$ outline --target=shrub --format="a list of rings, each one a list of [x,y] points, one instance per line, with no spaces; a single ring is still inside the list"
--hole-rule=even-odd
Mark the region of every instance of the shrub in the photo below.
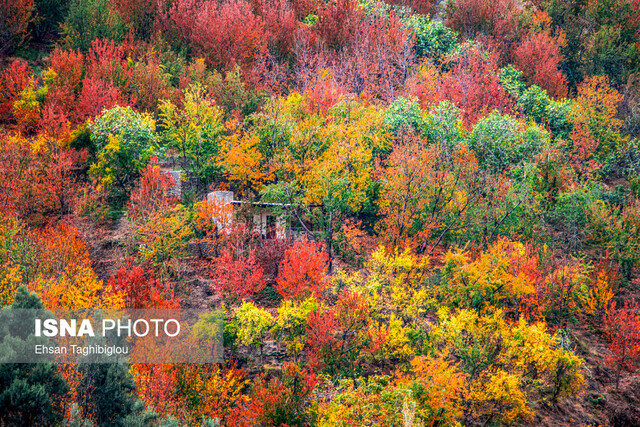
[[[20,93],[32,83],[33,77],[33,72],[26,62],[21,60],[14,60],[7,68],[0,73],[0,122],[6,123],[13,119],[13,105],[19,99]]]

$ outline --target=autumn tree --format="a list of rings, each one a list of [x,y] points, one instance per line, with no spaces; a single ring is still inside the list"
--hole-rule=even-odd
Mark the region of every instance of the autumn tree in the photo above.
[[[476,47],[465,45],[457,56],[451,59],[451,70],[443,75],[439,87],[439,92],[442,98],[452,101],[463,110],[465,124],[470,127],[481,117],[494,110],[498,110],[502,114],[510,113],[513,104],[501,84],[495,55],[483,52]]]
[[[176,184],[170,174],[162,172],[157,164],[157,159],[151,159],[156,161],[148,164],[146,168],[141,171],[141,176],[139,181],[135,188],[131,191],[127,209],[127,213],[132,221],[144,221],[148,220],[152,213],[157,210],[166,210],[176,205],[178,200],[172,193],[172,188]]]
[[[124,297],[122,293],[108,291],[93,269],[92,264],[86,244],[81,238],[78,230],[71,226],[61,223],[38,232],[40,266],[34,279],[29,282],[28,287],[41,295],[45,307],[53,309],[62,308],[119,308],[123,306]]]
[[[282,369],[282,374],[269,380],[264,376],[258,378],[254,385],[252,395],[237,407],[230,417],[230,425],[244,425],[258,423],[272,425],[303,425],[313,421],[313,414],[310,410],[310,399],[317,383],[317,378],[312,371],[290,362],[285,362]]]
[[[546,90],[550,96],[559,98],[566,97],[567,93],[567,80],[560,68],[563,58],[560,50],[566,42],[562,34],[555,37],[551,35],[549,30],[533,33],[519,43],[515,48],[513,54],[513,64],[522,71],[528,83],[537,85]]]
[[[478,39],[483,40],[495,47],[504,59],[508,54],[509,46],[516,41],[521,31],[519,18],[524,8],[522,4],[514,0],[500,0],[496,1],[480,0],[457,0],[447,2],[446,7],[447,25],[460,33],[466,39]]]
[[[176,309],[180,307],[179,299],[174,296],[174,291],[170,285],[161,283],[155,276],[154,271],[146,271],[141,267],[133,265],[133,259],[129,259],[126,266],[121,267],[114,276],[109,279],[109,285],[114,292],[125,295],[124,304],[124,308],[147,309]]]
[[[640,319],[638,303],[634,300],[630,305],[627,300],[622,307],[616,309],[616,301],[612,302],[607,309],[604,318],[604,330],[608,340],[608,345],[610,353],[605,356],[605,363],[609,366],[614,368],[616,372],[616,389],[618,389],[621,371],[624,371],[632,373],[638,371],[640,360]]]
[[[365,347],[368,341],[368,337],[366,328],[369,324],[369,305],[363,296],[355,292],[345,291],[339,295],[335,306],[330,309],[318,309],[309,314],[306,329],[307,333],[308,361],[314,369],[321,369],[334,375],[353,372],[356,367],[355,362],[360,355],[360,351]]]
[[[388,141],[388,136],[380,125],[383,117],[379,110],[374,107],[361,104],[342,103],[331,109],[331,115],[325,118],[308,112],[306,103],[301,95],[294,93],[275,106],[268,116],[261,118],[259,133],[265,132],[269,128],[278,135],[285,130],[284,123],[291,122],[295,129],[291,136],[277,139],[282,148],[271,142],[261,140],[261,147],[266,153],[265,158],[272,162],[277,182],[265,187],[261,194],[263,201],[280,203],[282,213],[287,215],[309,235],[324,241],[331,269],[335,236],[346,218],[363,210],[370,196],[374,152],[383,150]]]
[[[96,145],[97,157],[90,169],[90,174],[98,180],[99,188],[109,193],[114,204],[122,204],[129,193],[133,183],[158,149],[154,121],[150,116],[139,113],[128,107],[115,107],[106,111],[90,125],[92,142]]]
[[[83,52],[88,51],[93,41],[97,39],[106,39],[113,40],[118,43],[124,39],[129,30],[129,26],[125,24],[122,17],[119,12],[115,9],[111,3],[105,0],[71,0],[69,3],[69,10],[62,24],[62,34],[64,37],[64,42],[70,49],[78,49]]]
[[[274,323],[274,319],[269,312],[263,309],[259,308],[252,302],[243,301],[241,305],[234,309],[235,316],[239,323],[238,328],[238,338],[243,345],[250,346],[254,345],[259,348],[261,357],[262,353],[263,342],[262,337]]]
[[[611,87],[608,77],[602,75],[588,78],[579,85],[576,98],[573,104],[571,115],[574,119],[576,123],[586,127],[595,140],[599,142],[598,153],[606,155],[614,147],[617,140],[622,123],[616,116],[619,102],[621,101],[622,97],[617,90]]]
[[[639,40],[640,22],[637,18],[637,2],[624,0],[601,0],[586,2],[568,2],[560,0],[551,0],[544,3],[544,9],[550,15],[553,28],[562,28],[566,35],[566,44],[562,50],[565,59],[563,67],[566,71],[570,87],[575,87],[591,76],[604,74],[618,87],[626,83],[629,76],[638,71],[638,49],[634,47]]]
[[[199,85],[192,85],[184,91],[184,105],[179,107],[168,100],[161,101],[159,126],[161,126],[161,136],[170,147],[177,149],[181,156],[185,168],[189,168],[202,180],[204,184],[208,184],[218,171],[218,166],[215,162],[219,149],[219,137],[222,131],[221,112],[211,99],[206,89]]]
[[[263,288],[266,284],[263,277],[263,269],[257,264],[254,253],[243,254],[243,253],[237,254],[230,250],[224,250],[221,255],[213,260],[213,264],[211,276],[213,289],[226,299],[227,303],[236,303],[244,299],[252,296]]]
[[[13,119],[13,105],[18,99],[21,92],[31,84],[33,77],[33,72],[26,62],[21,60],[16,59],[7,67],[0,72],[0,121],[6,123]]]
[[[35,17],[34,12],[35,7],[34,0],[2,0],[0,3],[0,54],[5,55],[10,54],[24,42],[28,35],[28,26]]]
[[[305,237],[295,242],[292,247],[286,250],[284,258],[280,266],[277,278],[276,279],[278,292],[285,298],[297,300],[302,300],[310,296],[320,297],[328,285],[326,278],[326,266],[327,258],[324,252],[321,244],[309,241]]]
[[[4,143],[0,149],[0,163],[6,172],[5,179],[0,185],[1,191],[0,198],[3,202],[0,211],[11,212],[19,217],[27,219],[33,224],[42,224],[46,215],[57,215],[61,217],[71,211],[75,197],[80,191],[79,185],[69,185],[78,182],[74,173],[78,164],[87,158],[86,152],[79,152],[75,150],[58,147],[58,140],[52,139],[44,135],[30,139],[26,139],[16,134],[9,134],[4,137]]]

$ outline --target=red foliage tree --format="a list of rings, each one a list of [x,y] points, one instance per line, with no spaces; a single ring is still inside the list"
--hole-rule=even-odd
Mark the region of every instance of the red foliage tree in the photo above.
[[[567,97],[567,79],[559,68],[560,63],[564,60],[560,50],[564,43],[562,37],[552,37],[549,31],[543,31],[541,32],[532,34],[518,44],[513,51],[512,58],[512,62],[518,69],[522,71],[524,76],[530,84],[535,84],[546,90],[553,97]]]
[[[323,369],[330,365],[336,365],[337,361],[332,359],[338,359],[340,355],[341,341],[335,336],[338,325],[336,320],[336,316],[332,310],[322,310],[318,309],[311,312],[307,319],[306,333],[307,335],[307,360],[310,366],[314,369]]]
[[[27,30],[29,25],[35,16],[33,12],[35,8],[35,4],[34,0],[0,0],[0,55],[5,55],[10,53],[23,43],[28,34]]]
[[[70,142],[72,138],[70,125],[67,114],[65,112],[51,104],[47,104],[42,108],[39,126],[42,134],[49,138],[57,139],[61,145],[65,145]]]
[[[315,369],[327,369],[333,373],[337,373],[342,369],[350,370],[361,349],[365,346],[367,337],[364,329],[369,323],[369,306],[366,300],[358,293],[346,291],[340,295],[335,306],[330,310],[318,310],[311,312],[307,320],[307,351],[309,365]]]
[[[283,297],[298,300],[304,299],[312,295],[318,298],[328,285],[326,278],[327,257],[321,244],[307,241],[307,238],[302,238],[286,251],[276,279],[277,285],[277,290]]]
[[[277,238],[275,239],[268,239],[263,241],[256,253],[256,260],[263,269],[267,281],[275,280],[278,273],[278,269],[284,257],[286,249],[290,246],[291,242],[289,239],[281,239]]]
[[[380,98],[386,100],[394,99],[400,86],[404,85],[408,77],[408,71],[413,62],[413,40],[399,18],[392,14],[388,17],[377,17],[360,20],[354,30],[351,38],[338,55],[337,62],[334,66],[335,76],[340,85],[352,92],[367,98]]]
[[[465,39],[477,38],[492,42],[501,51],[508,53],[509,45],[516,40],[520,29],[519,18],[522,8],[519,1],[513,0],[456,0],[447,3],[447,26],[457,30]]]
[[[213,270],[211,275],[212,283],[212,288],[222,296],[229,302],[237,302],[249,297],[263,289],[265,285],[263,270],[258,264],[253,253],[246,255],[241,254],[235,256],[230,250],[224,250],[221,255],[213,260]]]
[[[137,185],[131,192],[127,210],[129,217],[135,221],[138,220],[146,221],[156,209],[160,209],[165,210],[177,204],[179,199],[171,194],[171,190],[175,182],[169,174],[163,173],[157,163],[157,159],[153,159],[154,161],[148,165],[141,173],[141,177]]]
[[[156,26],[160,32],[171,34],[172,38],[175,42],[185,46],[189,46],[191,42],[193,33],[196,31],[196,23],[198,14],[202,7],[204,0],[178,0],[174,1],[166,0],[158,0],[158,16],[156,22]]]
[[[111,40],[101,39],[103,40],[94,40],[86,56],[86,78],[97,78],[119,89],[123,95],[127,93],[132,80],[132,75],[133,71],[127,62],[125,48]]]
[[[314,26],[315,30],[327,47],[337,51],[352,42],[359,24],[364,18],[364,12],[360,7],[357,0],[331,0],[320,8],[318,12],[318,21]]]
[[[122,95],[120,89],[105,81],[99,78],[93,77],[88,77],[83,80],[82,89],[78,99],[78,103],[76,111],[73,116],[74,123],[81,123],[87,119],[98,116],[104,109],[108,109],[117,105],[124,106],[129,104]]]
[[[464,121],[467,126],[472,126],[479,118],[496,109],[503,114],[512,112],[512,102],[499,81],[500,75],[497,65],[497,58],[493,55],[481,52],[477,48],[467,46],[459,56],[453,59],[453,69],[443,76],[439,86],[439,93],[441,98],[450,100],[462,108]]]
[[[42,111],[48,111],[49,120],[55,116],[63,116],[66,118],[76,117],[77,98],[81,90],[84,71],[84,60],[83,55],[78,52],[56,48],[50,56],[50,68],[55,73],[48,82],[49,86],[45,101],[46,106]]]
[[[181,96],[180,92],[172,86],[169,81],[169,76],[165,71],[159,59],[154,55],[150,55],[146,60],[140,61],[131,72],[131,82],[129,86],[129,91],[132,97],[135,101],[135,107],[140,111],[156,112],[161,100],[171,100],[176,103]]]
[[[250,4],[244,0],[227,0],[221,4],[214,1],[206,1],[198,12],[195,30],[191,36],[191,40],[197,53],[205,58],[212,67],[221,70],[231,70],[238,64],[244,71],[248,70],[255,61],[266,50],[267,35],[263,21],[260,17],[255,15]]]
[[[258,378],[253,389],[253,396],[237,406],[227,421],[227,425],[232,426],[266,425],[275,426],[300,425],[310,425],[308,418],[308,405],[318,380],[313,372],[290,362],[285,362],[282,369],[282,378],[276,377],[267,382],[265,377]]]
[[[270,52],[277,58],[284,59],[292,53],[298,26],[294,11],[287,0],[258,0],[258,15],[263,19],[265,33],[267,37],[267,44]]]
[[[12,120],[13,116],[13,104],[18,99],[20,92],[26,88],[30,84],[33,77],[33,72],[26,62],[21,60],[14,60],[11,65],[0,73],[0,123],[6,123]]]
[[[56,74],[53,86],[58,87],[68,87],[74,93],[78,93],[80,88],[84,71],[84,59],[82,53],[71,50],[64,50],[57,47],[51,54],[49,58],[51,68]]]
[[[591,134],[588,128],[583,123],[577,123],[572,131],[571,138],[573,144],[569,160],[571,165],[574,169],[579,177],[590,174],[598,169],[602,164],[593,159],[593,156],[599,145],[599,143]]]
[[[170,285],[163,285],[159,280],[155,278],[153,271],[146,271],[141,267],[133,265],[133,259],[128,259],[126,265],[118,270],[115,276],[112,276],[109,281],[109,285],[113,291],[126,293],[125,308],[144,309],[180,309],[179,299],[174,296],[174,291]]]
[[[331,107],[345,98],[346,92],[343,87],[338,84],[333,77],[331,72],[327,70],[327,71],[316,77],[306,90],[304,94],[310,111],[321,114],[324,116]]]
[[[169,416],[184,415],[186,404],[185,400],[182,396],[178,396],[176,392],[176,373],[173,364],[145,363],[132,364],[132,368],[135,373],[136,389],[137,394],[148,406],[152,406],[157,413],[164,417]]]
[[[630,305],[626,300],[622,308],[616,308],[615,301],[611,303],[604,316],[604,330],[608,340],[608,346],[611,353],[605,356],[605,363],[616,370],[616,388],[618,388],[621,371],[636,372],[640,367],[640,316],[638,304],[634,299]]]

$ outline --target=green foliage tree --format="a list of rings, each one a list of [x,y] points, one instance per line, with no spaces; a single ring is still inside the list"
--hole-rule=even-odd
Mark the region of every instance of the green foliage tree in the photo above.
[[[383,123],[389,126],[392,133],[397,136],[403,133],[410,133],[414,132],[418,134],[422,132],[424,122],[419,104],[416,100],[399,97],[391,103],[385,112]]]
[[[138,112],[129,107],[117,107],[105,111],[90,124],[91,139],[97,153],[95,161],[90,168],[89,173],[98,180],[99,188],[109,194],[112,205],[118,207],[122,206],[141,170],[145,168],[152,156],[160,152],[154,121],[150,116]]]
[[[411,33],[414,38],[414,47],[417,59],[429,58],[438,63],[440,62],[457,47],[458,34],[446,26],[440,21],[428,19],[430,18],[424,15],[414,14],[409,19],[407,25],[410,29]]]
[[[5,357],[9,357],[20,348],[33,348],[35,343],[43,344],[42,340],[36,339],[33,335],[25,336],[23,332],[9,330],[11,323],[5,320],[0,320],[0,391],[0,424],[7,425],[37,425],[50,426],[57,425],[61,422],[64,415],[62,399],[69,389],[65,380],[59,372],[55,364],[51,363],[22,364],[12,363],[2,363]],[[17,290],[12,306],[3,308],[0,312],[0,317],[11,316],[11,309],[26,309],[39,310],[43,309],[40,299],[35,293],[29,293],[23,286]],[[23,319],[26,324],[33,324],[36,315],[28,315],[32,319]]]
[[[220,171],[220,167],[216,164],[215,159],[219,150],[219,141],[222,131],[222,114],[220,108],[216,106],[203,86],[196,84],[186,89],[184,93],[184,105],[179,107],[170,101],[163,101],[160,105],[160,123],[161,135],[167,146],[176,149],[180,153],[184,166],[190,169],[202,180],[206,187]]]
[[[532,161],[535,155],[548,140],[548,134],[543,130],[537,127],[525,127],[514,118],[507,115],[503,116],[495,112],[476,124],[469,136],[469,147],[476,152],[479,163],[490,171],[498,173],[512,166],[518,166],[521,162]]]
[[[78,388],[79,399],[82,403],[83,415],[92,419],[100,426],[125,426],[124,419],[142,408],[136,404],[137,398],[135,394],[135,383],[129,371],[129,363],[83,363],[79,369],[83,376]]]
[[[129,27],[124,23],[122,17],[113,8],[110,0],[71,0],[68,8],[68,12],[64,20],[62,27],[62,31],[64,38],[64,43],[71,49],[78,49],[84,52],[88,51],[91,46],[92,41],[96,39],[109,39],[118,43],[122,41],[129,31]]]

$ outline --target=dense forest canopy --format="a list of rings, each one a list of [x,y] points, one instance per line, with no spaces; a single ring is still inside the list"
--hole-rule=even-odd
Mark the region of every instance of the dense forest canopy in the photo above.
[[[217,364],[0,364],[0,425],[131,426],[273,426],[640,425],[640,272],[640,0],[0,0],[0,310],[27,308],[199,308],[224,318],[225,361]],[[0,325],[0,358],[25,341]]]

